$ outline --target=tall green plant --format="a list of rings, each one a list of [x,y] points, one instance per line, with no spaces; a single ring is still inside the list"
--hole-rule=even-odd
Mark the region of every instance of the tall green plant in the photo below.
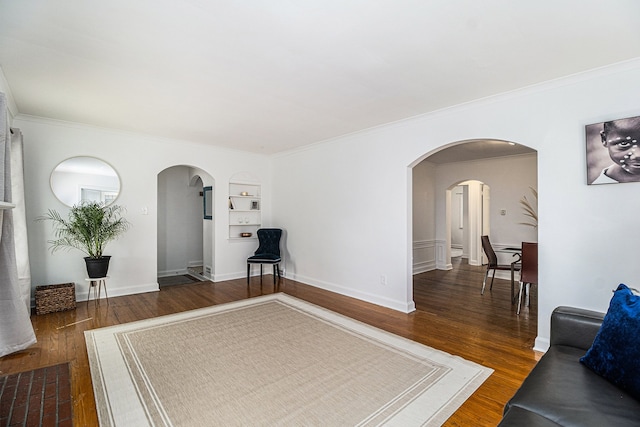
[[[129,228],[130,224],[122,215],[125,210],[122,206],[114,205],[107,206],[97,202],[84,202],[71,208],[68,219],[64,219],[57,211],[49,209],[47,214],[37,220],[49,220],[53,222],[54,231],[56,239],[48,241],[52,254],[58,250],[75,248],[85,253],[91,258],[100,258],[103,254],[103,249],[107,243],[117,238]]]

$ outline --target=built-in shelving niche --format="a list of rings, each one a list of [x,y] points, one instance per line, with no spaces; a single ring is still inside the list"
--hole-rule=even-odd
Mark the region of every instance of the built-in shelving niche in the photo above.
[[[256,232],[260,228],[262,219],[261,212],[261,184],[256,180],[246,174],[238,174],[231,179],[229,183],[228,209],[229,213],[229,239],[257,239]]]

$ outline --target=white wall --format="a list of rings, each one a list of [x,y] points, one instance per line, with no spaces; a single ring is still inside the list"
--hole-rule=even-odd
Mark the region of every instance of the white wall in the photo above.
[[[613,287],[622,281],[638,287],[640,268],[635,262],[622,262],[620,254],[635,250],[635,238],[627,238],[626,222],[619,216],[633,217],[640,212],[639,183],[598,186],[586,186],[584,125],[610,119],[640,115],[637,95],[640,91],[640,59],[588,73],[472,103],[350,135],[300,150],[276,155],[273,160],[274,218],[287,229],[291,263],[289,267],[295,277],[318,286],[403,310],[412,310],[412,188],[411,167],[440,147],[459,141],[483,138],[513,141],[538,150],[539,230],[539,335],[536,346],[543,349],[548,343],[550,313],[557,305],[572,305],[606,311]],[[492,205],[503,208],[507,200]],[[380,276],[386,276],[386,284],[381,283]]]
[[[228,231],[227,199],[229,178],[236,173],[248,171],[263,180],[263,194],[269,194],[269,164],[266,156],[178,141],[166,140],[76,124],[17,115],[13,124],[24,133],[26,206],[33,285],[75,282],[79,299],[86,297],[85,267],[80,251],[49,253],[47,241],[53,238],[50,224],[34,219],[52,208],[66,215],[68,209],[55,198],[49,187],[49,175],[59,162],[67,158],[80,155],[92,156],[103,159],[114,167],[122,180],[121,192],[116,203],[127,207],[127,218],[133,225],[123,237],[109,244],[105,252],[112,257],[110,265],[108,287],[110,296],[157,290],[157,175],[170,166],[187,165],[201,169],[211,175],[220,189],[215,192],[214,208],[215,222],[215,246],[216,260],[214,280],[245,277],[246,271],[246,258],[255,251],[256,240],[231,242],[227,239]],[[262,202],[263,218],[269,218],[270,203]],[[142,214],[145,207],[148,214]]]
[[[298,151],[275,156],[273,164],[273,217],[277,225],[287,229],[289,257],[287,268],[288,274],[295,279],[327,289],[405,311],[411,311],[414,307],[407,285],[412,269],[408,252],[411,248],[410,207],[407,200],[411,193],[411,178],[407,171],[407,162],[400,171],[395,164],[402,139],[389,140],[383,129],[372,132],[364,132],[332,142],[317,145]]]

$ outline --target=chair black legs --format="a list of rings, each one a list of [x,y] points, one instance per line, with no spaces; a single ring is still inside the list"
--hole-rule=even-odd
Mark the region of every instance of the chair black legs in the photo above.
[[[273,265],[273,270],[274,286],[281,278],[281,273],[280,271],[279,264],[275,263]],[[251,269],[251,264],[247,262],[247,285],[251,284],[250,283]],[[260,277],[262,280],[263,270],[263,264],[260,264]]]
[[[280,274],[279,264],[273,264],[273,270],[274,286],[276,283],[276,273],[277,275],[277,280],[279,281],[281,278],[281,272]]]

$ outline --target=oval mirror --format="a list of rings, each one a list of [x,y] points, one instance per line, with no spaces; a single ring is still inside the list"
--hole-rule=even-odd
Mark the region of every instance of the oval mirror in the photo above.
[[[58,164],[51,174],[50,182],[52,191],[62,203],[70,207],[86,201],[93,201],[102,202],[108,205],[114,202],[120,192],[120,179],[114,168],[107,163],[99,159],[91,157],[73,157]]]

